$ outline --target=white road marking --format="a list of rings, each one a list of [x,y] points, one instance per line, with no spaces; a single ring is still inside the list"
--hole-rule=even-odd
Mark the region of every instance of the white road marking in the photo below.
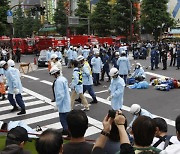
[[[101,91],[95,92],[97,94],[107,92],[109,90],[105,90]]]
[[[87,129],[85,134],[84,137],[85,137],[96,134],[96,133],[100,133],[101,131],[101,130],[93,126],[89,126],[91,127],[87,127],[89,128]]]
[[[156,74],[151,72],[145,72],[145,74],[147,74],[151,76],[160,77],[167,78],[171,78],[163,75]]]
[[[38,80],[40,79],[32,76],[31,76],[23,74],[22,76],[33,80]]]
[[[23,97],[24,102],[25,101],[33,99],[35,99],[35,97],[33,96],[29,96],[27,97]],[[3,100],[5,101],[1,101],[0,104],[5,104],[9,103],[9,100]]]
[[[27,106],[38,105],[44,103],[43,101],[32,101],[34,102],[29,102],[25,103],[26,108]],[[2,107],[0,108],[0,112],[8,110],[11,110],[12,108],[12,107],[9,102],[8,106]]]
[[[42,112],[48,110],[53,109],[55,108],[49,105],[48,106],[44,106],[42,107],[36,108],[36,111],[33,107],[33,109],[26,110],[26,115],[29,115],[35,113]],[[13,118],[18,116],[17,113],[13,112],[15,113],[9,113],[2,115],[1,116],[1,120],[8,119],[9,118]],[[23,116],[25,115],[21,115],[19,116]]]
[[[38,71],[48,70],[48,68],[44,68],[40,69],[35,70]]]
[[[51,85],[52,87],[53,83],[52,82],[44,80],[39,81],[48,85]]]

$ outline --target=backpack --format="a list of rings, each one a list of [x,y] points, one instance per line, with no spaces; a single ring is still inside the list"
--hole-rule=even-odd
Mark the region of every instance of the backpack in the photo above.
[[[157,147],[160,143],[164,141],[165,142],[163,150],[164,149],[167,147],[167,146],[173,144],[170,142],[170,138],[173,136],[171,135],[166,135],[164,136],[159,138],[159,139],[153,146],[153,147]]]

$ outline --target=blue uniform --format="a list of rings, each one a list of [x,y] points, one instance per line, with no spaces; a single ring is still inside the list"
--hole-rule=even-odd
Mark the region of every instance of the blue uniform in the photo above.
[[[118,76],[117,78],[113,78],[111,81],[111,83],[109,89],[111,93],[112,98],[111,102],[111,106],[113,110],[118,110],[122,108],[123,102],[124,90],[125,84],[124,80],[120,77]]]
[[[153,49],[151,51],[151,70],[153,70],[155,65],[156,55],[156,51],[157,50]]]
[[[55,53],[58,57],[59,60],[62,60],[62,53],[60,51],[56,51]]]
[[[61,125],[62,123],[63,130],[67,130],[68,129],[67,120],[66,122],[67,113],[70,112],[71,108],[70,97],[69,91],[68,82],[66,78],[62,76],[59,76],[56,80],[54,84],[54,88],[56,104],[58,109],[60,119]]]
[[[89,49],[84,49],[83,48],[82,53],[83,56],[86,60],[89,55],[89,51],[90,53]]]
[[[142,67],[141,67],[137,69],[135,69],[135,70],[131,77],[134,78],[141,77],[146,78],[145,72],[144,71]]]

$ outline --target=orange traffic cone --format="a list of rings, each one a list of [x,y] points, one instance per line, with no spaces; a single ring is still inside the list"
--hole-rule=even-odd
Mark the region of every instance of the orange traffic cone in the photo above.
[[[34,65],[37,65],[37,62],[35,56],[34,59]]]

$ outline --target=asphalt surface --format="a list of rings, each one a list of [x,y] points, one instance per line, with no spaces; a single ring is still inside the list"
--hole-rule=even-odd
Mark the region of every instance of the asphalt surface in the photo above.
[[[125,110],[123,111],[129,122],[130,122],[133,116],[127,111],[131,105],[135,103],[140,104],[144,108],[152,113],[152,114],[166,118],[169,122],[168,129],[169,129],[168,133],[175,135],[174,121],[176,117],[180,114],[180,104],[179,106],[180,98],[180,89],[173,89],[169,91],[159,91],[154,89],[151,85],[149,89],[133,89],[125,88],[124,99]],[[26,76],[22,76],[22,83],[24,87],[32,91],[37,93],[50,99],[52,98],[52,91],[51,86],[48,82],[53,82],[54,78],[50,76],[46,68],[39,68],[33,64],[35,55],[22,55],[22,62],[30,62],[34,70],[27,74],[28,76],[38,78],[38,80],[31,79]],[[94,91],[95,91],[99,101],[99,103],[90,106],[90,111],[87,112],[87,115],[101,122],[106,114],[107,114],[109,109],[111,109],[110,105],[107,103],[106,98],[110,95],[107,91],[110,83],[106,82],[107,78],[104,79],[106,80],[102,82],[100,86],[94,87]],[[170,67],[166,70],[162,70],[162,62],[159,66],[160,68],[152,72],[149,67],[150,65],[150,59],[144,60],[140,60],[134,61],[136,60],[131,59],[132,71],[134,67],[133,67],[136,62],[140,62],[144,67],[145,71],[178,79],[180,79],[180,71],[174,67]],[[68,80],[70,84],[72,75],[72,70],[63,65],[63,74]],[[57,118],[45,120],[44,122],[37,123],[43,125],[45,123],[52,123],[57,122],[60,120],[56,117]],[[97,139],[98,133],[92,135],[87,136],[90,139]],[[149,79],[153,76],[148,74],[146,79],[149,83]],[[43,114],[49,114],[53,111],[47,111],[49,112],[44,111]],[[34,125],[33,123],[29,125],[34,128],[37,124],[36,122]],[[82,108],[78,104],[75,108]],[[18,117],[14,117],[15,121],[19,119]],[[87,95],[89,103],[91,100]],[[15,67],[19,67],[18,63]],[[35,118],[38,114],[34,114]],[[92,124],[96,127],[96,123]],[[36,110],[36,105],[33,109]],[[24,118],[21,116],[21,120]],[[24,117],[28,119],[28,116]],[[32,114],[31,118],[33,117]],[[13,120],[13,118],[10,119]],[[169,65],[169,60],[168,63]]]

